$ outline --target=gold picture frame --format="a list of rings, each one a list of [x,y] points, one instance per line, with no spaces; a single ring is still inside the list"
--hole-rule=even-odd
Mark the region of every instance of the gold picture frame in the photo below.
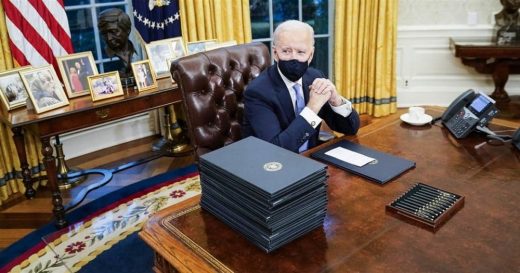
[[[234,40],[229,40],[231,41],[219,42],[210,44],[206,44],[205,47],[206,51],[207,51],[219,48],[227,47],[237,45],[237,42]]]
[[[148,57],[155,72],[155,75],[157,79],[171,76],[170,75],[170,68],[166,61],[172,58],[178,58],[184,56],[186,52],[182,38],[181,36],[176,38],[172,38],[154,41],[148,44],[145,44],[145,49]]]
[[[186,46],[182,37],[176,37],[178,38],[173,38],[171,39],[172,41],[173,54],[172,58],[176,59],[181,57],[186,56],[187,52]]]
[[[23,70],[19,72],[29,96],[29,97],[36,112],[38,114],[65,106],[69,104],[66,94],[52,65],[45,65],[40,67]]]
[[[96,75],[98,72],[92,52],[88,51],[89,52],[83,52],[61,56],[56,58],[68,98],[72,98],[90,94],[88,83],[88,76]]]
[[[170,70],[171,66],[171,63],[175,60],[184,56],[186,56],[186,49],[185,44],[183,41],[182,37],[177,37],[179,38],[174,38],[172,43],[173,51],[174,52],[173,57],[171,57],[166,60],[167,64],[167,66]]]
[[[30,69],[32,66],[26,66],[17,68],[6,71],[0,72],[0,99],[5,107],[7,111],[13,110],[18,108],[25,107],[28,97],[28,93],[19,72],[23,70]]]
[[[217,44],[217,40],[216,39],[212,39],[210,40],[205,40],[192,42],[188,42],[186,45],[187,53],[189,55],[194,54],[200,52],[207,51],[206,46],[210,45]]]
[[[89,76],[88,79],[89,88],[93,102],[124,95],[124,94],[118,70],[110,72]]]
[[[134,77],[136,81],[136,85],[139,92],[156,88],[158,87],[157,81],[155,76],[155,72],[149,60],[143,60],[141,61],[135,62],[131,64]]]

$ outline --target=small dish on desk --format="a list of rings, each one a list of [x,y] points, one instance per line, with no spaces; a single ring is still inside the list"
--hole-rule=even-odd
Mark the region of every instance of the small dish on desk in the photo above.
[[[422,115],[418,118],[420,119],[411,119],[409,113],[405,113],[400,116],[400,118],[401,120],[408,124],[416,126],[421,126],[430,123],[432,120],[432,116],[425,114]]]

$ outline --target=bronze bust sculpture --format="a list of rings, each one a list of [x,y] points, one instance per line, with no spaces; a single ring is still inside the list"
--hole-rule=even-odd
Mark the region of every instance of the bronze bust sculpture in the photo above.
[[[125,79],[133,78],[133,75],[131,67],[132,57],[136,52],[132,43],[128,38],[131,31],[131,21],[129,16],[123,11],[117,8],[111,8],[101,12],[98,17],[98,29],[106,44],[105,51],[109,57],[118,57],[122,63],[122,67],[119,71],[124,85],[125,85]]]
[[[497,44],[503,44],[516,43],[520,41],[520,16],[519,12],[520,4],[520,0],[500,0],[503,8],[500,12],[495,15],[495,23],[498,28],[497,37]]]

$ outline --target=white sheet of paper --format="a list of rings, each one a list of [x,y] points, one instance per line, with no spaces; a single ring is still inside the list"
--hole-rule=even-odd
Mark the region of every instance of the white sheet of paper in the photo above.
[[[342,147],[338,147],[326,152],[325,154],[331,156],[340,160],[356,166],[361,167],[370,162],[374,160],[374,158],[369,157],[359,153],[346,149]]]

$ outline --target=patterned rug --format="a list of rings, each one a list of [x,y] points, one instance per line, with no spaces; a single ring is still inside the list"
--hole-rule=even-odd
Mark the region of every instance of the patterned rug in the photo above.
[[[115,192],[111,193],[68,214],[67,219],[74,224],[65,229],[58,231],[50,224],[33,232],[0,253],[0,273],[7,272],[47,273],[74,272],[115,272],[103,266],[103,263],[119,268],[118,272],[128,272],[121,269],[117,263],[125,265],[125,259],[134,259],[145,254],[145,250],[149,252],[146,261],[151,266],[145,271],[150,272],[153,259],[151,252],[138,237],[137,233],[152,214],[159,210],[201,193],[198,173],[195,166],[190,166],[135,183]],[[118,249],[122,250],[116,253]]]

